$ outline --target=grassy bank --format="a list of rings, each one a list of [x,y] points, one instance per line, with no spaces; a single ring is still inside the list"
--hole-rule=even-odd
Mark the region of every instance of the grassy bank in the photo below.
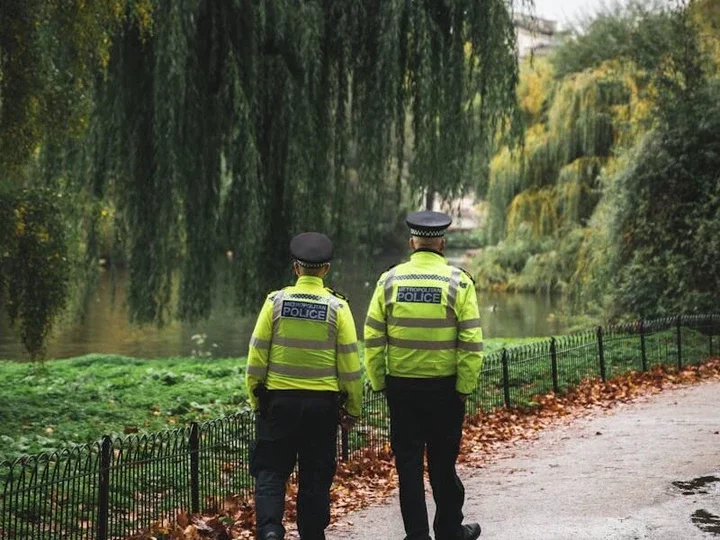
[[[49,361],[43,366],[5,361],[0,361],[0,461],[24,454],[56,450],[71,442],[90,442],[105,434],[116,435],[135,432],[154,431],[187,424],[192,421],[203,421],[233,413],[246,406],[244,358],[201,359],[197,358],[172,358],[148,360],[116,356],[92,355],[78,358]],[[493,339],[485,343],[488,351],[523,343],[532,339]]]
[[[0,460],[21,454],[59,449],[69,442],[85,442],[94,440],[104,434],[122,434],[126,432],[159,430],[197,420],[213,418],[235,411],[245,402],[244,381],[244,360],[230,359],[171,358],[158,360],[146,360],[115,356],[92,355],[79,358],[46,362],[44,367],[4,361],[0,365]]]

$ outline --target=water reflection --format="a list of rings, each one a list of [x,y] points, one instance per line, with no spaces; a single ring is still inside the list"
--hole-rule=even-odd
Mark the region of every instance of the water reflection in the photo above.
[[[248,341],[254,325],[254,317],[239,317],[230,305],[219,306],[208,321],[195,324],[171,323],[160,329],[150,326],[140,328],[129,323],[124,301],[128,276],[120,272],[115,279],[115,300],[113,305],[113,284],[109,273],[102,273],[98,288],[83,324],[66,324],[49,343],[48,354],[49,358],[65,358],[93,353],[116,354],[146,358],[153,358],[190,355],[193,350],[212,353],[216,357],[246,355]],[[479,297],[484,334],[488,337],[520,337],[543,336],[562,333],[564,329],[562,323],[554,318],[557,301],[554,297],[515,294],[511,295],[480,292]],[[400,253],[371,261],[348,261],[334,264],[328,284],[336,287],[348,295],[359,332],[378,276],[383,269],[404,259],[407,255]],[[4,319],[0,318],[0,359],[24,359],[24,350]],[[207,339],[200,348],[192,338],[197,334],[207,334]],[[459,257],[449,254],[453,263]]]
[[[478,300],[481,307],[481,318],[484,335],[488,337],[541,337],[564,334],[567,330],[567,325],[556,315],[559,308],[560,298],[553,296],[527,294],[519,293],[513,294],[493,293],[480,291],[478,295]]]

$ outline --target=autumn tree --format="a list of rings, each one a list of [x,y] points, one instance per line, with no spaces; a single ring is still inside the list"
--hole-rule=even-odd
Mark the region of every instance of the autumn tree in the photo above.
[[[493,159],[488,194],[490,206],[489,241],[499,244],[487,248],[478,263],[480,284],[534,291],[549,290],[565,292],[571,310],[609,319],[712,310],[715,275],[716,242],[710,240],[716,228],[718,197],[714,157],[717,153],[717,59],[714,55],[712,3],[696,2],[670,8],[650,7],[634,1],[623,9],[602,14],[583,31],[563,45],[549,61],[535,59],[525,67],[518,93],[528,127],[524,145],[517,150],[502,148]]]

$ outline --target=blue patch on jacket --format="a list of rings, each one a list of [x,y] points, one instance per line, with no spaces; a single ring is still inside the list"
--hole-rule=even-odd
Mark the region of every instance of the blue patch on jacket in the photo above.
[[[282,303],[281,317],[286,318],[291,318],[325,322],[327,318],[328,305],[316,303],[284,300]]]
[[[397,294],[397,302],[418,303],[440,304],[442,296],[442,289],[438,287],[399,287]]]

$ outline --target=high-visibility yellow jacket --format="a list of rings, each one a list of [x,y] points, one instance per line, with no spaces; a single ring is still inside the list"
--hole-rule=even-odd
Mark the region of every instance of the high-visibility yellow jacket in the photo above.
[[[362,386],[355,325],[348,303],[324,287],[321,277],[300,276],[295,285],[269,294],[258,317],[249,346],[246,381],[250,403],[257,410],[258,402],[253,390],[263,382],[269,390],[307,390],[345,392],[348,396],[344,407],[350,415],[357,416],[361,414]]]
[[[385,375],[412,378],[433,378],[457,375],[456,391],[468,395],[475,388],[482,362],[482,334],[476,292],[471,278],[462,270],[449,265],[443,256],[433,251],[419,250],[412,255],[410,260],[393,268],[381,275],[370,304],[364,329],[366,371],[373,389],[379,391],[385,389]]]

